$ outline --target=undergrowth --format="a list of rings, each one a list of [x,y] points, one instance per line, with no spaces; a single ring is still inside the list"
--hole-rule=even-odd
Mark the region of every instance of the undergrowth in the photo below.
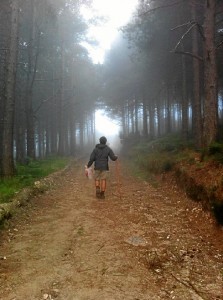
[[[161,174],[169,171],[173,169],[176,164],[180,162],[188,164],[196,164],[197,166],[202,168],[203,162],[211,161],[218,164],[223,164],[223,144],[218,143],[214,143],[210,145],[208,149],[196,149],[191,141],[186,142],[181,139],[179,135],[167,135],[167,136],[150,141],[144,141],[138,142],[130,147],[124,147],[124,150],[128,157],[132,162],[134,166],[138,168],[147,173],[157,174]]]
[[[129,149],[127,154],[130,160],[136,168],[147,174],[161,174],[168,171],[172,170],[175,164],[179,161],[185,159],[189,159],[189,155],[191,146],[192,145],[183,143],[181,139],[177,136],[165,136],[167,137],[157,139],[150,142],[141,142]]]
[[[23,165],[17,164],[16,168],[17,170],[17,175],[12,178],[5,179],[0,180],[0,203],[4,203],[9,202],[12,197],[18,192],[25,187],[31,186],[35,181],[63,168],[68,164],[68,158],[52,157],[42,160],[31,161],[28,165]]]
[[[142,141],[130,147],[123,148],[128,157],[133,175],[143,178],[150,181],[153,185],[157,176],[173,170],[178,182],[185,190],[190,197],[197,201],[201,201],[203,206],[211,207],[216,219],[218,223],[223,225],[223,205],[222,198],[218,192],[222,190],[223,184],[223,179],[219,181],[219,175],[216,179],[208,177],[208,171],[212,172],[216,169],[221,170],[223,166],[223,144],[219,143],[213,143],[206,149],[196,149],[192,143],[188,142],[186,143],[181,140],[179,136],[168,136],[148,142]],[[200,181],[198,176],[201,176]]]

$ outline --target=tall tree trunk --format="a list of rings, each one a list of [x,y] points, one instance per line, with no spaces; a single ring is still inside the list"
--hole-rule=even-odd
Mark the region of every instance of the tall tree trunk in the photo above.
[[[135,97],[135,110],[134,108],[135,112],[135,131],[137,135],[139,132],[139,123],[138,125],[139,120],[138,113],[139,115],[138,109],[139,111],[138,106],[138,99],[139,98]]]
[[[65,65],[64,67],[65,61],[65,56],[64,41],[62,40],[61,66],[61,82],[59,100],[59,122],[58,126],[59,132],[58,153],[61,156],[65,154],[65,131],[64,108],[64,73]]]
[[[17,65],[18,43],[18,39],[19,17],[19,0],[12,0],[11,5],[11,31],[10,38],[9,53],[7,65],[7,74],[6,87],[5,98],[4,117],[3,138],[3,142],[2,165],[3,177],[9,177],[15,175],[15,168],[13,154],[13,137],[14,119],[15,97],[15,89],[16,75]]]
[[[80,121],[80,125],[79,129],[80,135],[80,149],[83,149],[84,145],[84,117],[82,117],[82,119]]]
[[[193,58],[193,101],[192,120],[193,124],[192,124],[194,139],[197,147],[200,148],[202,145],[202,124],[201,105],[200,84],[200,63],[197,58]],[[194,54],[198,56],[198,35],[197,28],[193,28],[192,35],[192,49]],[[192,15],[192,19],[196,21],[196,6],[192,3],[191,7],[192,7],[191,13]]]
[[[147,107],[146,94],[144,90],[143,93],[142,99],[143,105],[143,137],[146,138],[148,137],[148,122],[147,117],[148,119],[147,111]]]
[[[10,7],[10,2],[7,0],[1,0],[0,3],[0,30],[1,35],[0,44],[2,49],[5,49],[0,52],[1,57],[0,70],[0,174],[2,174],[2,157],[3,137],[4,117],[5,94],[6,76],[7,57],[8,55],[9,41],[11,24],[10,15],[11,8]]]
[[[16,108],[15,125],[15,129],[16,157],[16,161],[22,164],[26,163],[25,162],[26,154],[26,144],[25,140],[26,140],[25,120],[25,108],[24,110],[25,104],[21,94],[17,94],[16,103]]]
[[[52,114],[52,109],[49,108],[49,112],[50,112],[49,116],[50,116],[49,120],[50,120],[49,126],[50,136],[50,153],[53,154],[57,154],[58,150],[58,111],[57,113],[58,105],[57,96],[55,90],[55,73],[53,70],[53,79],[54,81],[52,93],[53,101],[53,107],[55,107],[55,111],[54,109]]]
[[[203,139],[204,146],[208,146],[216,140],[217,136],[217,74],[216,59],[215,36],[215,22],[216,4],[216,0],[205,0],[205,11],[204,34],[205,38],[204,57],[204,88],[205,92],[204,105],[204,128],[203,133],[204,141]]]
[[[76,125],[75,123],[74,116],[71,116],[70,121],[70,153],[71,155],[75,155],[76,149]]]
[[[131,126],[131,130],[130,131],[134,134],[135,133],[135,129],[134,114],[134,105],[133,101],[130,101],[130,114]]]
[[[157,102],[157,109],[156,107],[157,115],[157,136],[160,137],[161,135],[161,122],[162,124],[161,117],[161,110],[160,105],[161,107],[160,103],[161,99],[160,101],[160,96]]]
[[[155,128],[154,124],[155,120],[154,107],[154,103],[153,105],[152,101],[149,101],[149,128],[150,128],[149,132],[149,136],[151,140],[153,140],[155,136]]]
[[[166,103],[166,133],[170,133],[172,132],[171,119],[171,110],[170,95],[169,87],[167,84],[167,88]]]
[[[36,159],[35,150],[35,127],[33,107],[33,86],[35,78],[36,72],[37,59],[38,55],[38,50],[36,53],[34,62],[34,50],[35,30],[36,10],[36,6],[35,0],[31,0],[30,5],[30,16],[31,18],[30,23],[31,21],[30,28],[30,34],[28,48],[28,61],[27,82],[26,101],[26,105],[27,139],[27,156],[32,159]]]
[[[46,138],[46,147],[45,154],[47,158],[50,154],[50,149],[51,151],[50,144],[50,131],[49,120],[47,117],[46,122],[46,130],[45,128],[46,132],[45,134]]]
[[[188,138],[188,102],[186,89],[187,85],[186,80],[186,58],[183,54],[181,57],[182,67],[182,136],[184,140],[187,140]],[[182,44],[181,50],[184,51],[183,45]]]
[[[127,135],[126,125],[125,118],[125,106],[123,105],[121,110],[122,124],[122,128],[123,134],[122,139],[125,139]]]

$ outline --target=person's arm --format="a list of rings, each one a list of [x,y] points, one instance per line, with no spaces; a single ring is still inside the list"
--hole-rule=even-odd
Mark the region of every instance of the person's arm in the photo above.
[[[114,154],[113,150],[110,148],[109,154],[109,158],[114,161],[116,161],[118,157],[118,156]]]
[[[87,165],[87,168],[91,167],[91,166],[95,160],[95,151],[94,149],[90,156],[90,159]]]

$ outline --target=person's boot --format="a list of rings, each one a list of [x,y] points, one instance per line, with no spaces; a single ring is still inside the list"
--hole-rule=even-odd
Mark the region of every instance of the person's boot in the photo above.
[[[105,192],[103,191],[100,192],[100,197],[101,199],[105,199]]]
[[[99,198],[101,197],[100,187],[96,187],[96,197]]]

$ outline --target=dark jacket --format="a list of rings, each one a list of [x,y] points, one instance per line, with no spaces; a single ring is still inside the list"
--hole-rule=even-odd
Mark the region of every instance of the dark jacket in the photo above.
[[[104,144],[97,144],[94,149],[90,156],[90,159],[87,165],[88,169],[94,162],[94,169],[97,170],[109,170],[108,162],[108,158],[109,158],[114,161],[118,158],[117,157],[116,154],[115,156],[111,148]]]

